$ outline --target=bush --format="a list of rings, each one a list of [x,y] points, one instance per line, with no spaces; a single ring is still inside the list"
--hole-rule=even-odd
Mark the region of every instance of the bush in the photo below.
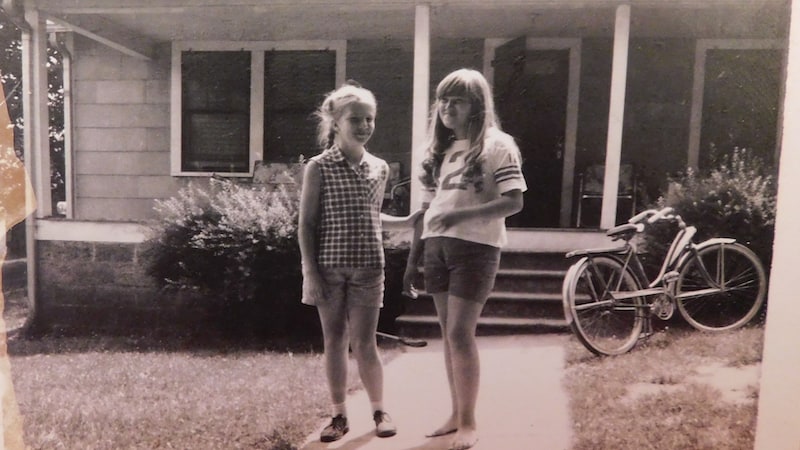
[[[775,218],[776,190],[774,169],[765,166],[761,160],[744,149],[735,148],[731,154],[722,156],[707,174],[698,174],[690,169],[686,173],[669,179],[671,186],[667,195],[660,198],[653,207],[658,209],[670,205],[688,224],[697,226],[696,242],[713,237],[731,237],[746,245],[758,255],[768,271],[771,260]],[[645,249],[652,260],[660,260],[677,230],[674,224],[660,222],[647,228],[644,238]]]
[[[207,189],[191,183],[172,198],[155,202],[160,221],[153,226],[154,236],[149,243],[149,273],[163,289],[179,291],[187,290],[201,294],[217,312],[222,325],[234,329],[265,332],[286,332],[292,317],[300,307],[301,283],[300,255],[297,240],[298,199],[281,187],[275,190],[255,185],[249,186],[212,178]]]

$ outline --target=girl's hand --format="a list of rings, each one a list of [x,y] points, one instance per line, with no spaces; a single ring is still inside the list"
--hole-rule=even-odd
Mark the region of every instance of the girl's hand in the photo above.
[[[417,291],[413,284],[418,272],[417,268],[412,266],[407,266],[404,273],[403,279],[403,283],[402,294],[412,299],[416,299],[418,295]]]
[[[312,274],[304,274],[303,279],[303,298],[314,301],[323,300],[325,297],[325,292],[323,280],[317,272]]]
[[[459,222],[460,216],[457,211],[449,210],[451,211],[444,211],[433,217],[431,219],[429,223],[431,229],[437,231],[443,231],[453,226]]]
[[[409,221],[412,225],[419,219],[424,215],[427,208],[420,208],[412,212],[409,216]]]

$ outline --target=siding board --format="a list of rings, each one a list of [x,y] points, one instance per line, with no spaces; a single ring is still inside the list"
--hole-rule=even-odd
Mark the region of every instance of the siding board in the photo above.
[[[156,214],[153,208],[155,202],[151,199],[111,199],[89,198],[82,198],[76,205],[76,217],[81,220],[96,221],[136,221],[147,220],[156,218]]]
[[[146,152],[137,153],[113,151],[107,152],[81,152],[77,154],[76,172],[79,176],[84,175],[167,175],[169,171],[169,154]]]
[[[80,178],[76,191],[79,198],[142,198],[147,199],[171,197],[183,184],[182,180],[167,176],[143,176],[137,175],[133,176],[113,175],[85,175]]]
[[[74,108],[77,127],[89,126],[103,128],[149,127],[160,127],[169,123],[169,108],[164,105],[136,104],[115,105],[111,104],[79,104]]]

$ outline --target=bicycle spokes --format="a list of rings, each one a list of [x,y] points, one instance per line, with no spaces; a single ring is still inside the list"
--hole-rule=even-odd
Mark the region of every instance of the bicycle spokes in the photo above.
[[[676,299],[679,310],[686,320],[698,329],[709,330],[731,329],[742,325],[751,319],[757,312],[763,302],[766,289],[766,282],[763,268],[755,255],[743,245],[735,244],[717,244],[701,249],[683,265],[680,271],[680,275],[676,285]]]
[[[587,348],[597,354],[608,355],[623,353],[631,348],[638,338],[642,328],[643,312],[641,297],[625,295],[639,288],[631,273],[624,266],[614,259],[598,257],[583,262],[571,279],[565,291],[568,313],[572,315],[571,325],[579,338]]]

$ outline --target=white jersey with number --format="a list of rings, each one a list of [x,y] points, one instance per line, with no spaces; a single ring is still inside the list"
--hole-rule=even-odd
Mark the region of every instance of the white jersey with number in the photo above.
[[[436,188],[424,190],[422,198],[424,203],[431,203],[424,217],[423,239],[440,236],[451,237],[497,247],[503,247],[507,241],[505,225],[505,218],[476,218],[461,222],[447,229],[434,229],[431,225],[431,219],[441,212],[461,207],[483,204],[500,197],[504,193],[514,190],[527,191],[527,186],[522,173],[518,147],[511,136],[497,129],[491,129],[487,132],[481,157],[482,188],[477,190],[473,181],[463,180],[462,175],[466,168],[465,162],[470,154],[469,140],[456,140],[445,152]]]

